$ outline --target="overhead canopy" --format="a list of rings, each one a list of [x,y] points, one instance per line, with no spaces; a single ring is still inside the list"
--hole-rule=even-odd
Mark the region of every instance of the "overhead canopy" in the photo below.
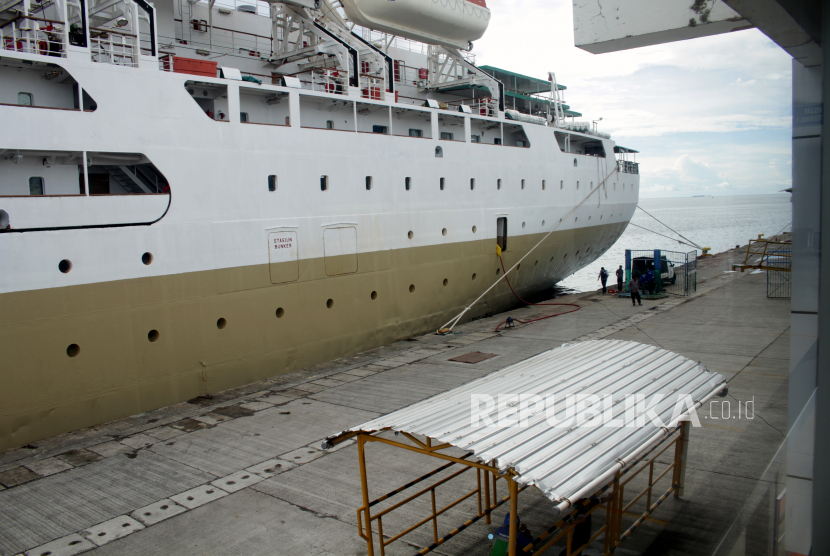
[[[613,478],[613,473],[669,434],[673,426],[716,394],[725,395],[726,383],[722,375],[708,371],[703,365],[663,349],[630,341],[597,340],[563,345],[462,386],[329,437],[328,444],[358,433],[368,433],[390,430],[426,436],[472,453],[481,463],[494,463],[501,472],[512,471],[518,474],[517,483],[537,486],[548,498],[562,507],[587,496],[595,489]],[[508,426],[499,420],[499,407],[514,421],[522,417],[527,419],[526,426]],[[548,409],[535,405],[529,395],[548,400]],[[500,396],[515,396],[489,406],[487,396],[497,402]],[[566,409],[565,398],[570,395],[575,404]],[[550,410],[551,394],[556,402],[555,411]],[[660,419],[665,426],[656,425],[650,416]],[[633,403],[639,395],[643,397],[640,406]],[[551,424],[550,419],[561,421],[558,425]],[[593,408],[585,400],[597,402]],[[488,415],[494,426],[486,423]]]
[[[478,68],[491,75],[503,83],[506,88],[517,92],[528,93],[535,93],[549,91],[551,90],[551,82],[547,80],[533,77],[494,67],[485,65]],[[563,90],[568,88],[563,85],[558,83],[558,89]]]
[[[639,153],[639,151],[627,148],[618,145],[614,147],[614,152],[617,153]]]

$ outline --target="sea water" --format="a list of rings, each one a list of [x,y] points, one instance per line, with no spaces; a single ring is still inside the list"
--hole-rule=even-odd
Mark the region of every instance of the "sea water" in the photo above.
[[[581,291],[591,291],[601,287],[598,277],[601,267],[605,267],[609,273],[608,286],[616,286],[615,270],[622,264],[625,269],[625,249],[644,250],[660,249],[678,252],[691,252],[696,248],[651,232],[655,232],[685,241],[666,226],[678,232],[701,247],[711,247],[714,254],[733,248],[737,245],[745,245],[760,234],[770,237],[782,231],[791,231],[791,194],[786,194],[678,198],[648,198],[639,200],[639,206],[662,222],[665,226],[638,208],[633,217],[629,226],[615,244],[596,261],[558,283],[557,288]]]

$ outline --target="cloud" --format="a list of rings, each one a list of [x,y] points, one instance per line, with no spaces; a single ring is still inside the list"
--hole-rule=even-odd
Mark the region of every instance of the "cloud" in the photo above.
[[[673,192],[678,190],[677,185],[650,185],[646,186],[641,186],[640,193],[654,193]]]
[[[709,183],[720,178],[717,173],[706,164],[693,160],[688,154],[684,154],[677,158],[673,169],[680,181],[688,183]]]
[[[651,195],[703,194],[710,190],[718,194],[764,192],[790,187],[791,176],[791,57],[756,29],[606,54],[594,55],[573,46],[573,10],[570,2],[542,2],[526,0],[501,0],[491,3],[492,16],[487,34],[474,45],[478,62],[545,79],[547,71],[555,71],[558,81],[566,85],[565,100],[588,121],[603,117],[600,127],[621,144],[641,151],[641,193]]]

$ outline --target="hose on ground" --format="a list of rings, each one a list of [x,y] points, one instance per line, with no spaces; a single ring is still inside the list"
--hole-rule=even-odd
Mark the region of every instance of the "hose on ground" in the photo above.
[[[527,324],[538,321],[558,316],[577,311],[582,307],[580,305],[572,303],[531,303],[524,300],[519,296],[510,283],[509,278],[505,275],[505,279],[512,292],[517,299],[526,305],[547,306],[571,306],[575,308],[559,313],[549,315],[542,317],[526,320],[522,320],[510,317],[496,326],[494,332],[498,332],[501,326],[509,322],[518,322],[523,324]],[[503,260],[499,253],[499,258],[503,273],[505,271]]]

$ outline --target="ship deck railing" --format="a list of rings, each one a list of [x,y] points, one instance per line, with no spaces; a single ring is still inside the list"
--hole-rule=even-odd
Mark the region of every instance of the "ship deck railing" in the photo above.
[[[20,14],[0,26],[0,34],[2,38],[2,49],[11,51],[60,57],[66,57],[66,50],[64,38],[65,22]]]

